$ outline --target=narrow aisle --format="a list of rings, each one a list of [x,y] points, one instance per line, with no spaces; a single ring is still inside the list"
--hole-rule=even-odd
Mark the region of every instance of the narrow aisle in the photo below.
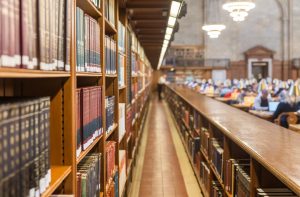
[[[146,148],[144,156],[144,163],[142,172],[142,176],[140,184],[139,196],[143,197],[152,196],[158,197],[161,196],[167,197],[166,196],[175,197],[173,196],[183,197],[188,196],[176,151],[173,142],[169,124],[166,116],[167,116],[163,102],[160,102],[155,99],[152,102],[152,109],[150,110],[149,117],[148,131],[148,135]]]

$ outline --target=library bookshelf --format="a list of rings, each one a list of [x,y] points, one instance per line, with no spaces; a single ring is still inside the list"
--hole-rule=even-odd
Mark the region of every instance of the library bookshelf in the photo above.
[[[233,188],[241,188],[239,180],[238,168],[246,168],[243,172],[247,178],[247,182],[248,186],[246,194],[252,197],[258,196],[258,192],[260,188],[265,188],[279,190],[289,190],[296,196],[300,196],[299,168],[300,162],[297,156],[299,153],[298,145],[300,140],[300,136],[296,133],[251,115],[245,112],[208,97],[201,95],[185,87],[172,84],[166,86],[166,99],[173,113],[173,117],[177,123],[177,127],[195,174],[204,196],[215,196],[211,193],[217,191],[228,197],[234,196],[234,191],[239,192],[241,191]],[[235,170],[233,174],[229,169],[234,169],[228,166],[236,166]],[[233,160],[240,162],[230,165]]]
[[[72,194],[76,197],[80,189],[77,183],[77,168],[89,153],[101,153],[100,196],[111,196],[108,190],[113,183],[119,192],[119,196],[126,196],[127,187],[130,183],[133,166],[148,108],[152,71],[151,66],[142,48],[129,25],[125,7],[119,6],[119,0],[95,1],[100,3],[99,8],[90,0],[66,0],[70,6],[70,25],[68,30],[70,34],[69,58],[70,68],[66,71],[33,70],[18,68],[10,68],[0,65],[0,96],[5,97],[35,97],[50,96],[50,129],[49,133],[50,149],[51,180],[50,184],[41,196],[46,197],[56,194]],[[100,97],[102,105],[100,113],[102,117],[102,134],[96,137],[91,144],[76,157],[78,112],[76,108],[76,89],[86,87],[101,87],[102,91]],[[79,60],[77,48],[78,20],[77,7],[97,22],[99,29],[100,61],[100,71],[88,72],[77,69]],[[112,177],[107,177],[106,169],[107,165],[106,152],[106,144],[112,140],[116,143],[115,152],[115,167]],[[116,44],[114,53],[111,57],[114,61],[115,73],[108,73],[105,40],[106,35]],[[107,114],[105,106],[107,96],[114,96],[113,119],[113,124],[109,131],[106,130]],[[121,170],[119,155],[119,151],[125,152],[125,177],[116,176]],[[123,124],[119,120],[119,103],[124,103],[125,109]],[[131,75],[139,71],[140,75],[137,79]],[[119,39],[124,40],[122,50],[119,44]],[[107,7],[113,20],[107,18]],[[119,54],[123,56],[123,61],[118,63]],[[120,25],[123,25],[123,34],[120,34]],[[111,7],[106,6],[107,1],[111,3]],[[131,62],[131,58],[135,58],[136,62]],[[120,64],[122,64],[122,70],[119,70]],[[120,135],[122,128],[125,132]],[[133,84],[136,88],[131,88]]]

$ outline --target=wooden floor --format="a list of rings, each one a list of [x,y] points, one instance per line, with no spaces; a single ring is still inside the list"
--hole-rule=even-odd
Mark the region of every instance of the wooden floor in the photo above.
[[[149,130],[146,148],[145,153],[144,164],[142,172],[142,176],[140,190],[139,195],[144,197],[149,196],[154,196],[158,197],[163,196],[165,197],[168,196],[172,197],[177,196],[183,197],[188,196],[185,186],[183,177],[172,138],[169,125],[167,121],[166,113],[162,102],[155,100],[152,104],[152,109],[149,115]]]

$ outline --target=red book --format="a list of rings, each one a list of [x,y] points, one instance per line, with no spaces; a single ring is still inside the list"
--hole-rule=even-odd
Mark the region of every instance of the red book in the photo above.
[[[0,1],[2,2],[1,9],[1,13],[0,11],[2,24],[1,30],[2,32],[1,38],[2,42],[1,41],[2,46],[1,57],[1,66],[6,67],[12,67],[14,66],[10,52],[10,45],[11,45],[10,41],[11,29],[9,24],[11,23],[9,15],[10,11],[11,11],[9,6],[10,2],[6,1]]]
[[[83,88],[82,91],[82,103],[83,105],[82,110],[83,128],[82,134],[83,138],[83,150],[84,150],[88,147],[89,135],[89,125],[88,125],[90,118],[90,114],[89,109],[90,111],[89,94],[89,88]]]

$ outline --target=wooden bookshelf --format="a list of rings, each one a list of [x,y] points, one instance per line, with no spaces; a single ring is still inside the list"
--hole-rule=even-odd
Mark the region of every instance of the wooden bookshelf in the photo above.
[[[80,163],[81,160],[93,149],[102,138],[103,137],[103,133],[101,136],[97,137],[89,147],[85,150],[81,152],[77,159],[77,164]]]
[[[42,197],[46,197],[52,194],[56,189],[66,178],[71,172],[71,166],[51,166],[51,181],[50,185],[47,189],[42,195]]]
[[[174,85],[166,85],[166,97],[169,104],[173,109],[180,106],[186,111],[199,114],[199,122],[200,126],[206,128],[209,133],[209,139],[219,139],[223,150],[223,163],[219,164],[224,167],[223,173],[226,177],[225,162],[229,159],[246,159],[250,161],[250,197],[256,197],[256,188],[286,187],[293,191],[296,195],[300,195],[300,172],[298,166],[300,166],[300,161],[296,155],[300,154],[298,146],[300,139],[299,134],[266,121],[251,115],[240,110],[208,97],[198,94],[187,88]],[[200,161],[207,163],[210,173],[210,182],[213,180],[220,183],[221,187],[225,188],[224,182],[212,161],[211,151],[206,154],[201,147],[194,151],[200,154]],[[180,126],[185,124],[180,117],[172,116],[176,121],[181,132]],[[199,180],[200,185],[205,197],[208,190]],[[187,152],[192,166],[197,165],[192,161],[190,151],[185,147]],[[233,195],[224,190],[223,196],[231,197]],[[181,139],[185,145],[186,142],[180,132]],[[200,147],[205,145],[200,143]]]
[[[116,132],[116,130],[118,127],[119,126],[115,123],[112,128],[109,132],[109,133],[106,134],[106,139],[107,141],[109,137],[110,138],[111,135],[115,133],[113,132]]]
[[[86,72],[76,72],[76,76],[79,77],[102,77],[102,73],[98,73]]]
[[[99,11],[92,2],[93,1],[87,0],[76,0],[76,4],[78,8],[79,7],[86,13],[87,13],[94,18],[97,19],[103,16],[102,15],[102,14],[100,10]]]
[[[25,69],[11,68],[6,68],[0,67],[0,78],[66,78],[71,76],[71,74],[70,72],[62,71],[52,71],[34,70]]]
[[[117,33],[117,30],[116,29],[110,21],[107,21],[109,20],[105,18],[105,33],[109,35],[113,35]]]
[[[135,100],[134,105],[127,97],[127,92],[131,90],[131,81],[125,80],[125,85],[122,87],[118,87],[118,74],[105,74],[106,67],[104,39],[106,35],[111,36],[118,45],[118,20],[126,27],[126,37],[128,28],[133,33],[128,23],[128,18],[126,8],[119,7],[119,0],[115,0],[115,18],[116,24],[112,25],[104,16],[105,10],[105,0],[101,1],[100,9],[96,8],[92,1],[88,0],[72,0],[71,17],[71,25],[70,30],[71,34],[70,51],[70,71],[55,71],[33,70],[0,67],[0,95],[5,96],[48,96],[51,98],[50,119],[50,161],[52,174],[51,183],[47,189],[42,195],[42,197],[49,197],[52,193],[65,194],[72,194],[76,195],[78,189],[77,182],[77,165],[90,153],[102,153],[101,166],[101,191],[100,196],[106,196],[106,167],[105,146],[108,141],[115,141],[117,145],[115,157],[116,161],[116,169],[119,169],[119,150],[125,150],[128,152],[133,152],[137,149],[138,143],[132,143],[140,138],[139,132],[144,123],[141,120],[146,118],[149,99],[150,87],[143,84],[140,88],[143,90],[138,94],[134,95]],[[102,127],[106,129],[106,111],[104,105],[106,96],[115,96],[114,117],[114,125],[112,130],[108,133],[104,130],[102,135],[96,138],[88,148],[80,153],[78,158],[76,157],[77,121],[76,117],[77,113],[76,108],[76,89],[91,86],[98,86],[102,88],[101,102],[103,106],[102,111]],[[87,14],[96,19],[100,28],[101,72],[80,72],[76,71],[76,63],[78,60],[76,56],[76,7],[80,8]],[[127,108],[133,105],[142,108],[132,113],[139,113],[135,119],[136,123],[125,134],[122,139],[119,139],[118,126],[119,128],[119,103],[127,103]],[[147,74],[141,69],[140,80],[152,81],[152,70],[149,61],[147,61]],[[131,51],[127,51],[127,40],[126,42],[126,52],[123,54],[125,58],[125,76],[127,69],[131,70],[131,65],[127,65],[127,58],[131,55]],[[117,46],[116,53],[116,60],[119,52]],[[118,73],[118,61],[116,61],[116,68]],[[130,158],[126,156],[126,164]],[[129,142],[135,145],[129,147]],[[144,55],[143,59],[148,58]],[[135,80],[130,77],[130,80]],[[124,194],[127,188],[125,187]]]

